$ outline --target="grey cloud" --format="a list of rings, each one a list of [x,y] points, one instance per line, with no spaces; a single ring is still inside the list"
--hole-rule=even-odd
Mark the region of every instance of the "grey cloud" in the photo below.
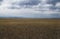
[[[51,6],[50,9],[52,10],[56,10],[58,8],[54,6]]]
[[[8,9],[21,9],[18,7],[8,7]]]

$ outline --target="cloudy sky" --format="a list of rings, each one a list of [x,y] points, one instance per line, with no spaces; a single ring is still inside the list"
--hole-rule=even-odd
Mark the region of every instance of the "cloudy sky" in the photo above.
[[[0,0],[0,17],[22,17],[35,18],[60,18],[60,0]]]

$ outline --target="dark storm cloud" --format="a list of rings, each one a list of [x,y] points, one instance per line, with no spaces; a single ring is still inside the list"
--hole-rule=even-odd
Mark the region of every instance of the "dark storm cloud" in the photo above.
[[[52,14],[50,14],[50,17],[53,18],[60,18],[60,14],[56,13]]]
[[[29,0],[28,2],[24,1],[21,3],[19,4],[22,5],[36,5],[40,3],[40,1],[38,0]]]
[[[46,3],[56,5],[57,2],[60,2],[60,0],[48,0],[48,2]]]
[[[42,0],[31,0],[27,1],[28,0],[21,2],[20,5],[35,5],[39,4]],[[60,0],[47,0],[47,3],[50,4],[56,5],[56,3],[60,2]]]
[[[42,4],[41,1],[43,0],[24,0],[26,1],[15,2],[11,4],[13,5],[17,5],[21,7],[12,6],[12,7],[9,8],[14,9],[25,8],[32,8],[32,6],[40,4]],[[60,2],[60,0],[46,0],[46,4],[50,4],[48,5],[52,4],[52,6],[47,7],[51,10],[54,10],[59,9],[60,11],[60,8],[55,6],[56,4],[56,3]],[[41,8],[40,6],[39,10]],[[43,6],[42,5],[42,7],[43,7]]]
[[[54,5],[49,8],[52,10],[56,10],[57,8],[60,12],[60,7],[56,7],[56,4],[60,2],[60,0],[48,0],[47,3],[48,4],[50,4]]]
[[[0,0],[0,2],[2,1],[4,0]]]
[[[32,6],[37,5],[40,3],[40,0],[24,0],[26,1],[15,2],[11,4],[13,5],[17,5],[21,7],[22,9],[22,7],[25,8],[32,8]],[[15,8],[16,9],[14,6],[12,9]]]
[[[1,4],[3,0],[0,0],[0,6]]]
[[[40,3],[40,0],[24,0],[26,1],[18,2],[12,3],[13,5],[16,4],[22,6],[26,5],[28,8],[30,6],[37,5]],[[29,6],[28,6],[28,5],[29,5]]]
[[[16,2],[12,4],[16,4],[17,3],[19,5],[35,5],[39,4],[42,0],[27,0],[20,2]],[[47,4],[52,4],[54,5],[58,2],[60,2],[60,0],[46,0]]]

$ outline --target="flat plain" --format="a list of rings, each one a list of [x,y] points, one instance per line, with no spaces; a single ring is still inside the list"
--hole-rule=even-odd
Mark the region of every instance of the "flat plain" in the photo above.
[[[0,18],[0,39],[60,39],[60,19],[34,19],[30,18],[32,19],[28,18]]]

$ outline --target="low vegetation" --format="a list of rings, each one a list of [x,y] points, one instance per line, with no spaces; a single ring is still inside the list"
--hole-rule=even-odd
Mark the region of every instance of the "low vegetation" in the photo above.
[[[14,18],[10,18],[2,19],[1,17],[0,22],[0,39],[60,39],[60,19],[26,19],[28,18],[24,19]]]

